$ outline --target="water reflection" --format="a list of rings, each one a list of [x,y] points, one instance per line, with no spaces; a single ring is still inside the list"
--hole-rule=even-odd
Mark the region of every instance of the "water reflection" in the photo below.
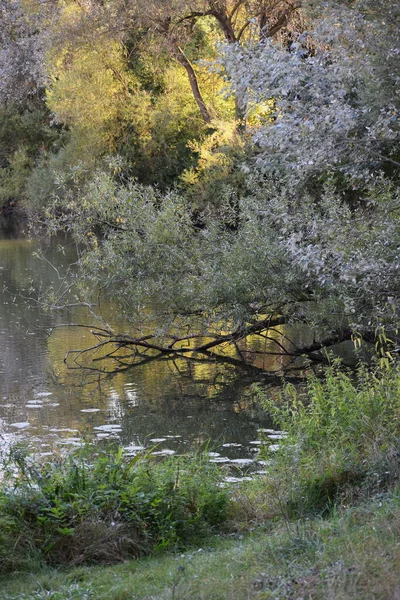
[[[113,375],[82,369],[67,369],[63,359],[67,350],[93,346],[93,337],[88,329],[77,327],[57,327],[62,324],[90,324],[89,316],[78,311],[44,314],[35,300],[38,293],[51,285],[59,285],[59,277],[75,259],[75,247],[65,239],[31,240],[17,228],[9,226],[0,233],[0,442],[3,447],[17,440],[27,440],[45,456],[55,447],[67,448],[79,445],[85,437],[101,441],[116,440],[134,453],[145,447],[156,447],[155,452],[172,453],[207,444],[217,454],[212,460],[223,463],[233,459],[238,465],[257,457],[259,430],[272,427],[267,415],[251,402],[246,392],[254,380],[254,376],[232,364],[179,358],[141,361],[135,367]],[[267,339],[259,336],[240,342],[237,349],[228,346],[223,350],[225,359],[237,358],[238,353],[259,370],[279,371],[291,361],[291,357],[279,355],[284,331],[277,328]],[[305,330],[294,333],[303,343],[310,342],[309,333]],[[342,355],[353,359],[350,347],[342,345]],[[47,260],[40,260],[34,255],[40,250],[44,252]],[[120,330],[129,332],[130,324],[120,323]],[[105,305],[109,317],[113,307]],[[271,394],[277,394],[277,387],[271,387]],[[271,452],[280,445],[271,443]],[[62,243],[63,253],[57,250]],[[279,436],[270,440],[279,442]],[[266,355],[266,350],[275,354]]]
[[[85,436],[97,439],[118,439],[123,445],[131,448],[156,445],[159,452],[182,451],[199,444],[209,444],[215,449],[225,443],[224,453],[233,459],[252,456],[249,441],[256,438],[258,428],[269,425],[268,418],[250,403],[245,393],[253,379],[231,366],[179,359],[172,361],[152,361],[111,377],[96,373],[67,369],[63,361],[66,351],[72,348],[83,348],[93,343],[90,331],[72,327],[55,328],[49,337],[48,331],[55,326],[78,321],[88,323],[87,316],[78,313],[60,314],[44,314],[35,300],[36,292],[58,282],[55,267],[61,272],[75,259],[75,248],[64,240],[32,240],[19,231],[10,227],[2,231],[0,238],[0,438],[2,445],[23,439],[35,445],[45,456],[55,446],[67,447],[78,445]],[[48,261],[41,261],[35,255],[39,249],[44,251]],[[64,246],[64,254],[56,252],[60,241]]]

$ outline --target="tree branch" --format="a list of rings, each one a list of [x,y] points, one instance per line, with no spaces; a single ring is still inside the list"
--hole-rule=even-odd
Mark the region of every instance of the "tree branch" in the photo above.
[[[244,3],[245,0],[238,0],[234,6],[233,7],[231,11],[228,15],[230,21],[232,21],[232,20],[236,13]]]

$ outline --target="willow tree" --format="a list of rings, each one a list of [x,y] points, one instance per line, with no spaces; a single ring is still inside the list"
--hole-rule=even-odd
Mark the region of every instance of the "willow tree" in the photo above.
[[[123,42],[132,37],[133,32],[140,31],[145,34],[142,44],[146,44],[152,38],[157,40],[158,47],[181,65],[186,72],[197,107],[205,123],[209,124],[213,116],[206,102],[198,81],[198,67],[192,62],[205,57],[202,51],[199,32],[205,19],[211,19],[217,25],[216,30],[227,43],[235,45],[250,39],[266,39],[290,31],[291,27],[297,29],[300,25],[299,13],[300,5],[297,0],[237,0],[175,0],[167,3],[161,0],[88,0],[82,3],[74,0],[62,4],[56,0],[49,0],[48,6],[53,6],[55,13],[61,8],[61,13],[73,11],[73,17],[69,20],[62,19],[62,27],[57,27],[56,19],[53,23],[53,44],[65,43],[69,38],[72,43],[88,44],[95,37],[108,36]],[[243,119],[244,111],[241,99],[238,98],[236,116],[238,120]],[[193,54],[194,45],[198,47]]]
[[[250,334],[274,340],[275,352],[284,356],[314,355],[322,349],[351,338],[375,341],[384,339],[383,328],[390,330],[395,341],[400,311],[400,283],[398,253],[400,245],[400,220],[398,188],[399,147],[398,110],[394,70],[385,68],[388,60],[393,66],[398,59],[397,40],[382,29],[381,24],[352,12],[351,27],[334,12],[330,20],[320,21],[311,53],[302,39],[294,40],[290,52],[264,41],[238,57],[228,47],[226,63],[233,79],[246,77],[249,93],[255,102],[264,102],[272,93],[276,100],[276,114],[254,129],[254,153],[241,167],[248,175],[248,194],[240,199],[234,225],[230,227],[223,209],[199,226],[181,196],[176,191],[165,195],[133,182],[122,186],[106,175],[98,173],[77,200],[69,199],[67,213],[59,214],[66,200],[55,201],[50,217],[55,228],[62,226],[73,232],[83,249],[81,264],[84,280],[107,290],[122,312],[134,320],[139,331],[137,336],[123,334],[108,327],[94,330],[100,348],[112,344],[112,355],[123,362],[126,349],[172,355],[192,353],[194,348],[182,345],[190,340],[197,345],[197,351],[207,355],[228,344],[236,345],[238,360],[245,360],[236,343]],[[313,341],[305,345],[289,344],[276,337],[277,328],[284,324],[306,326],[312,333]],[[311,176],[318,179],[318,191],[308,185]],[[377,80],[383,96],[375,95]],[[149,329],[158,315],[156,330]],[[358,189],[355,201],[349,192]],[[379,30],[382,43],[376,43]]]
[[[24,0],[1,0],[0,5],[0,102],[7,102],[22,101],[28,96],[33,96],[43,87],[45,79],[44,66],[43,25],[42,14],[36,10],[30,11]]]
[[[297,30],[302,28],[303,24],[299,11],[301,4],[298,0],[280,0],[276,3],[272,0],[215,0],[206,0],[200,3],[198,10],[189,10],[180,20],[189,22],[205,16],[209,16],[215,19],[223,35],[225,42],[231,45],[241,45],[244,40],[264,40],[278,36],[288,36],[292,26]],[[245,89],[240,89],[237,85],[235,97],[235,117],[239,127],[244,126],[246,108],[245,99]]]

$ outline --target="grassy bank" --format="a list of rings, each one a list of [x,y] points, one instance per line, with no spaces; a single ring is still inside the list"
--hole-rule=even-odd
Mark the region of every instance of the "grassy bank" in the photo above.
[[[18,450],[10,457],[0,493],[0,568],[3,576],[0,598],[108,599],[165,598],[400,598],[400,489],[399,485],[400,447],[400,368],[372,373],[362,368],[354,378],[333,364],[323,381],[313,377],[300,390],[286,385],[278,402],[269,400],[266,392],[257,387],[254,392],[282,429],[277,451],[272,453],[265,438],[265,475],[235,487],[221,486],[224,473],[209,462],[207,455],[175,457],[158,462],[150,455],[127,460],[121,450],[102,452],[89,447],[73,456],[38,467]]]
[[[287,526],[279,522],[273,522],[249,534],[227,538],[215,537],[183,553],[127,562],[111,567],[81,567],[64,572],[49,570],[24,576],[8,576],[0,584],[0,598],[10,600],[168,600],[184,600],[189,598],[210,600],[285,599],[326,599],[393,600],[400,597],[400,493],[393,491],[387,497],[364,503],[356,507],[339,510],[327,520],[313,519],[292,522]]]

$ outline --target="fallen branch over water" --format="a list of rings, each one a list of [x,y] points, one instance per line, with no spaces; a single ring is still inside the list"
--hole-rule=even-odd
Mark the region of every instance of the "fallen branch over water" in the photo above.
[[[305,358],[313,362],[321,362],[327,359],[322,351],[337,344],[351,339],[352,333],[349,329],[337,331],[318,341],[308,344],[298,345],[287,335],[276,329],[285,324],[285,317],[278,316],[265,318],[225,334],[205,332],[188,333],[184,335],[166,334],[161,335],[149,334],[138,336],[116,333],[111,328],[74,324],[69,326],[88,328],[97,342],[83,349],[71,349],[65,354],[64,363],[71,369],[87,369],[104,373],[118,372],[161,358],[168,359],[183,358],[187,360],[201,360],[225,363],[257,372],[266,372],[265,367],[255,364],[255,358],[260,355],[285,358],[286,363],[280,367],[279,372],[288,372],[299,368],[298,359]],[[265,349],[261,351],[256,349],[240,347],[252,336],[258,336],[265,341]]]

